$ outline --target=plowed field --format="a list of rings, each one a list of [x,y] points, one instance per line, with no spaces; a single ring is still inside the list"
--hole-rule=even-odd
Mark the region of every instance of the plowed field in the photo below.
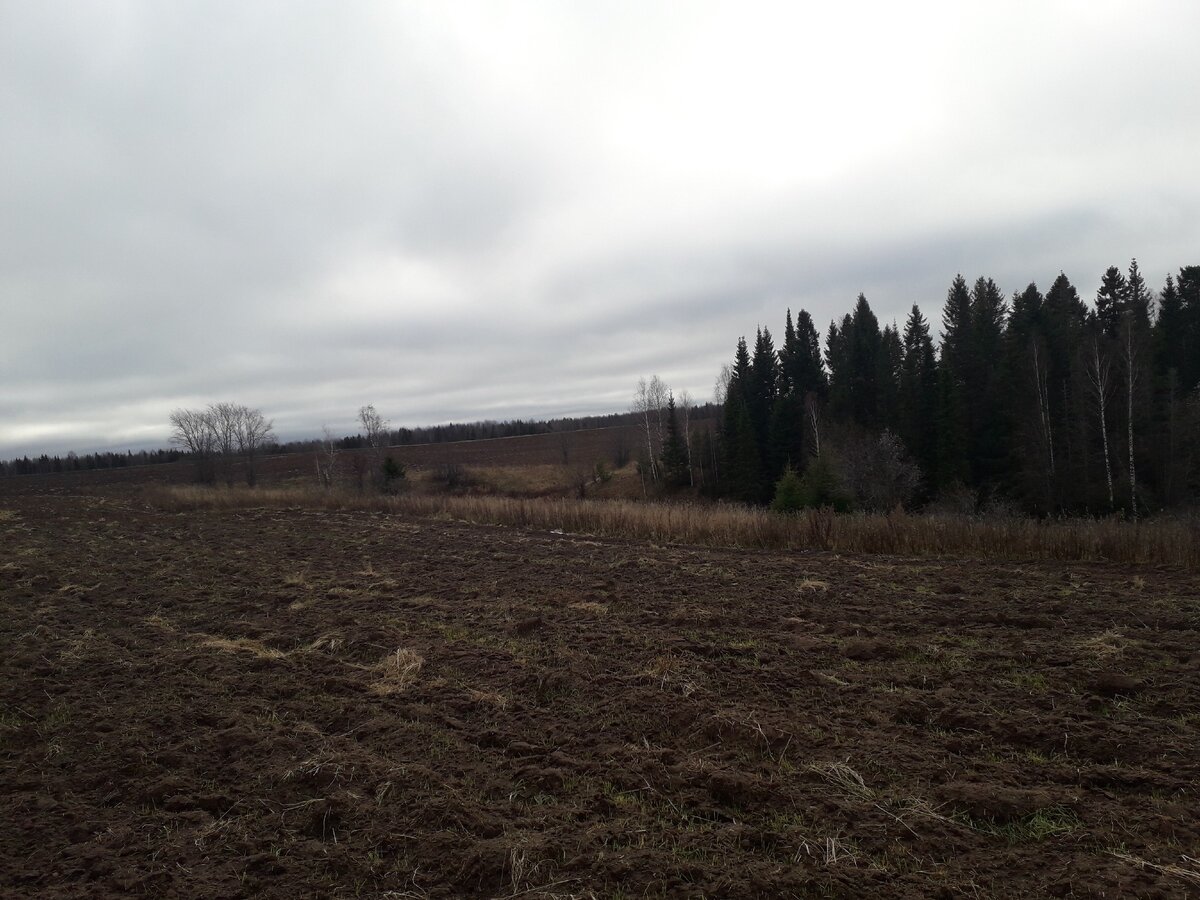
[[[422,897],[1197,896],[1200,886],[1200,580],[1194,574],[1093,565],[1029,565],[664,547],[371,514],[289,510],[162,512],[119,485],[87,494],[12,479],[0,488],[0,889],[4,897]]]

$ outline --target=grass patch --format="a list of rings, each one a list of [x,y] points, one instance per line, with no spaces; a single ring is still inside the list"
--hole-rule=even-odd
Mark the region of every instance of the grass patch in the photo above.
[[[1072,833],[1081,827],[1082,823],[1076,814],[1070,809],[1059,806],[1053,806],[1040,809],[1021,817],[1008,821],[974,818],[964,815],[957,817],[965,824],[979,832],[1003,839],[1011,844],[1039,842],[1057,836]]]

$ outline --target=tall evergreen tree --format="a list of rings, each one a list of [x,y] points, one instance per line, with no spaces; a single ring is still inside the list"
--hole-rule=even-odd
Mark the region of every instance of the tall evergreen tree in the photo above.
[[[1097,292],[1095,304],[1096,308],[1096,317],[1106,337],[1111,338],[1116,336],[1123,314],[1128,307],[1130,298],[1130,287],[1123,274],[1116,266],[1109,266],[1103,275],[1101,285]]]
[[[1182,312],[1181,321],[1184,330],[1181,340],[1180,378],[1183,391],[1189,394],[1200,385],[1200,265],[1182,267],[1178,272],[1177,287]]]
[[[969,412],[971,472],[974,484],[991,492],[998,488],[1006,472],[1009,452],[1010,428],[1004,400],[1005,375],[1001,362],[1003,358],[1003,340],[1008,310],[1003,294],[992,279],[980,277],[976,282],[971,294],[970,358],[967,370],[966,396]]]
[[[903,360],[901,369],[899,391],[899,421],[898,432],[906,447],[921,469],[927,484],[935,483],[937,450],[937,409],[938,395],[936,358],[927,320],[921,313],[918,306],[914,304],[905,326],[903,337]]]
[[[1127,281],[1127,304],[1135,319],[1137,327],[1142,328],[1149,326],[1151,319],[1152,296],[1140,271],[1136,258],[1131,260]]]
[[[1016,496],[1023,499],[1029,507],[1044,513],[1055,508],[1056,462],[1054,451],[1056,423],[1050,416],[1047,351],[1042,324],[1043,298],[1035,283],[1031,283],[1022,291],[1014,294],[1005,340],[1004,360],[1007,383],[1007,417],[1014,426],[1010,446],[1009,487]]]
[[[851,422],[872,431],[879,424],[879,360],[882,344],[882,336],[877,319],[870,307],[865,295],[860,293],[851,318],[848,345],[850,368],[849,388]]]
[[[826,375],[822,363],[822,357],[819,334],[809,313],[801,308],[797,316],[795,328],[795,351],[792,356],[792,372],[791,377],[792,387],[797,396],[802,399],[811,392],[823,398],[827,392],[828,386]]]
[[[972,365],[971,334],[972,315],[970,294],[965,279],[959,273],[948,291],[944,309],[939,371],[938,428],[939,433],[937,470],[939,487],[946,489],[958,484],[967,484],[971,477],[969,454],[971,438],[967,395],[970,369]]]
[[[903,347],[897,330],[894,324],[885,326],[881,334],[880,346],[877,359],[877,412],[875,424],[877,428],[890,430],[894,433],[898,430],[900,419],[900,380],[903,363]]]
[[[722,432],[721,484],[723,493],[732,498],[746,502],[758,502],[763,492],[762,464],[757,434],[750,412],[750,399],[754,389],[754,372],[745,338],[739,338],[725,399]]]
[[[662,467],[669,485],[675,487],[684,486],[689,480],[687,450],[680,430],[674,397],[672,392],[668,397],[667,414],[667,426],[662,455]]]

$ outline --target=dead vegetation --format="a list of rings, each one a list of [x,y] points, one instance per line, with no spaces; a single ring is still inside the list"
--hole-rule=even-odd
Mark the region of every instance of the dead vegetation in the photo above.
[[[910,556],[955,556],[986,559],[1081,561],[1176,565],[1192,569],[1200,567],[1200,520],[1182,518],[1127,522],[1115,518],[1040,520],[1021,517],[981,518],[958,515],[910,515],[899,511],[887,514],[837,514],[827,508],[787,517],[764,510],[732,505],[484,496],[412,495],[390,496],[324,491],[303,487],[238,490],[169,486],[150,489],[145,496],[155,507],[170,510],[290,507],[336,510],[369,510],[597,536],[712,547],[823,551]],[[821,590],[819,580],[800,585],[800,590]]]

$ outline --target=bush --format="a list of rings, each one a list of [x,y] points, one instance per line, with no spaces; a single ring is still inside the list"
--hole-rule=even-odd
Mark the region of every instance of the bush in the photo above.
[[[802,480],[792,467],[788,466],[778,481],[776,482],[774,496],[770,506],[773,511],[786,514],[796,513],[805,507],[804,499],[805,492]]]
[[[825,454],[812,459],[800,480],[801,490],[801,506],[817,508],[830,507],[839,512],[847,512],[852,504],[844,489],[842,478],[832,460]]]
[[[397,461],[392,456],[387,456],[384,461],[382,469],[382,476],[383,490],[388,493],[393,493],[399,487],[398,483],[406,478],[406,465]]]

